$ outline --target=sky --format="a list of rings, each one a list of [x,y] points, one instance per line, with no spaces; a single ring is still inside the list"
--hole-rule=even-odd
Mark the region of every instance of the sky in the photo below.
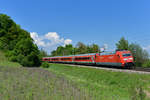
[[[117,49],[115,44],[119,41],[121,37],[125,37],[130,43],[135,43],[140,44],[142,48],[146,50],[150,53],[150,0],[0,0],[0,12],[8,15],[18,24],[24,29],[30,32],[31,36],[39,47],[49,52],[56,49],[56,47],[61,45],[64,46],[67,44],[72,44],[75,46],[79,41],[89,45],[94,43],[99,45],[101,47],[106,46],[109,51]]]

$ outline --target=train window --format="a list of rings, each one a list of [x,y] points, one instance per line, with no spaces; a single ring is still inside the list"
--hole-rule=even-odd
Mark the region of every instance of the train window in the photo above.
[[[58,60],[58,58],[52,58],[52,60]]]
[[[61,60],[71,60],[71,58],[61,58]]]
[[[125,53],[127,54],[123,54],[123,57],[127,57],[132,55],[129,53]]]
[[[89,60],[91,58],[89,57],[79,57],[75,58],[75,60]]]

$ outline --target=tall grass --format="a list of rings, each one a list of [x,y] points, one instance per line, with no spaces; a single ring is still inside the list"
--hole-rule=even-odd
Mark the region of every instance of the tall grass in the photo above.
[[[40,68],[33,68],[15,67],[0,67],[0,100],[91,100],[89,96],[83,91],[82,91],[78,88],[77,88],[76,84],[74,84],[63,77],[62,76],[58,76],[48,71],[44,70]]]

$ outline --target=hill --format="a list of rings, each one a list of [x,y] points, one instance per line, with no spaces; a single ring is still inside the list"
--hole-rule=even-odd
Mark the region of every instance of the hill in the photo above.
[[[27,67],[34,66],[40,66],[40,50],[39,52],[37,45],[33,43],[33,39],[30,37],[30,33],[23,29],[17,24],[8,16],[4,14],[0,14],[0,50],[6,51],[5,52],[6,56],[8,57],[10,61],[17,62],[24,66],[29,66]]]

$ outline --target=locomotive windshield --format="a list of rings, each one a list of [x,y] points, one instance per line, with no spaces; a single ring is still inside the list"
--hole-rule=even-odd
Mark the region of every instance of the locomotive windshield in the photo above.
[[[132,55],[129,53],[125,53],[127,54],[123,54],[123,57],[127,57]]]

